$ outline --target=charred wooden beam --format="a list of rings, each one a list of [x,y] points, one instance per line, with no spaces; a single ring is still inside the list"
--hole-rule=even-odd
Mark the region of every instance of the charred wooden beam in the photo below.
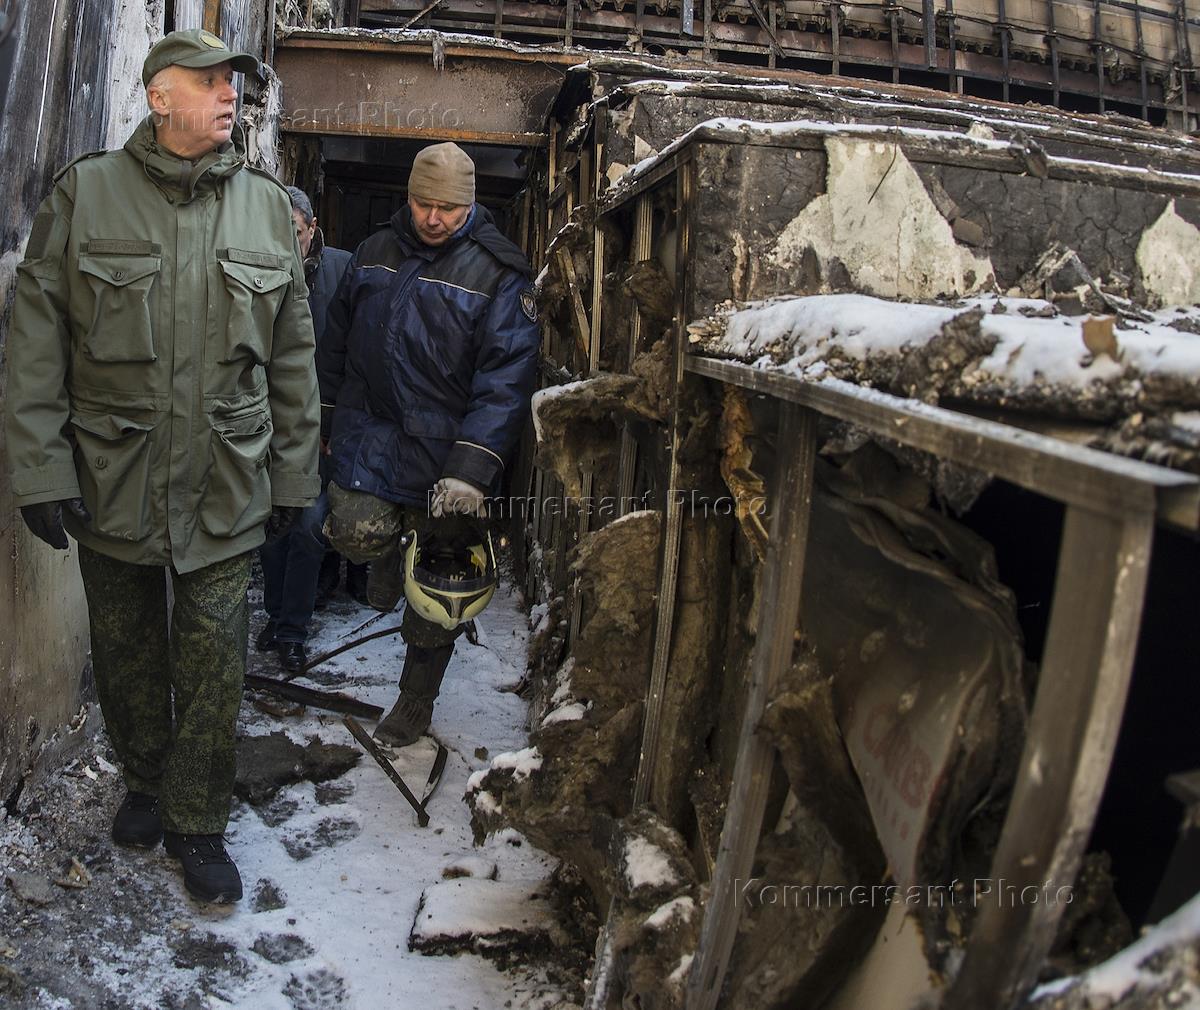
[[[556,59],[556,54],[526,54],[488,47],[445,46],[444,70],[433,67],[429,46],[334,38],[290,38],[277,45],[275,69],[283,81],[282,130],[293,133],[449,140],[461,142],[526,147],[545,146],[545,117],[560,88],[570,59]]]
[[[255,690],[266,691],[284,699],[324,710],[359,716],[368,719],[376,720],[382,717],[384,711],[381,707],[372,705],[342,694],[330,692],[324,692],[283,681],[252,674],[245,674],[245,687]]]
[[[1189,530],[1200,530],[1200,480],[1194,475],[1068,443],[1011,426],[904,399],[833,378],[816,383],[738,363],[689,354],[687,362],[688,371],[804,405],[894,441],[937,455],[941,459],[977,469],[1058,501],[1112,517],[1149,513],[1172,525]]]
[[[1031,991],[1053,943],[1067,900],[1054,900],[1071,891],[1097,811],[1120,729],[1140,624],[1153,534],[1153,513],[1101,516],[1084,507],[1070,506],[1066,514],[1045,653],[1018,776],[985,893],[972,895],[980,910],[969,940],[962,966],[942,1006],[949,1010],[989,1006],[1004,1010],[1019,1005]],[[1024,897],[1006,902],[992,884]],[[1036,892],[1043,900],[1028,900]]]
[[[706,903],[700,941],[687,984],[687,1010],[716,1010],[740,918],[741,904],[736,893],[736,881],[752,877],[776,750],[758,731],[765,709],[784,670],[791,664],[804,572],[816,451],[816,413],[792,403],[782,406],[778,443],[790,450],[780,458],[762,586],[760,616],[728,804],[709,899]]]

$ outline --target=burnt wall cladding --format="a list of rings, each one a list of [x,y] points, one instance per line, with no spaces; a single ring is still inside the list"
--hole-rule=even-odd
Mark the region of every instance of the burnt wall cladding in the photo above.
[[[823,150],[799,150],[728,144],[703,145],[698,154],[699,185],[696,197],[694,238],[696,254],[693,258],[695,304],[691,307],[702,312],[723,300],[759,298],[782,292],[808,293],[800,289],[811,279],[802,278],[795,270],[773,267],[766,256],[785,227],[814,198],[824,192],[827,160]]]
[[[822,278],[816,269],[776,268],[767,257],[782,231],[812,199],[824,192],[827,160],[823,150],[762,147],[736,144],[701,144],[698,153],[699,184],[695,202],[694,316],[728,299],[747,300],[788,293],[803,294],[843,287],[836,276]],[[1117,273],[1130,280],[1137,275],[1136,253],[1143,233],[1164,212],[1170,198],[1155,193],[981,169],[914,163],[915,170],[931,192],[940,186],[957,206],[959,215],[982,226],[986,240],[978,252],[990,256],[1001,291],[1014,286],[1056,240],[1071,247],[1095,276],[1106,279]],[[1176,199],[1176,209],[1186,220],[1200,222],[1200,201]]]
[[[914,167],[927,186],[935,179],[958,206],[961,215],[983,226],[987,237],[986,251],[991,258],[1001,290],[1014,285],[1056,239],[1075,250],[1088,268],[1098,277],[1108,277],[1115,271],[1131,279],[1136,271],[1135,257],[1142,234],[1162,213],[1169,199],[1153,193],[966,168],[919,164]],[[1176,207],[1197,202],[1179,200]]]

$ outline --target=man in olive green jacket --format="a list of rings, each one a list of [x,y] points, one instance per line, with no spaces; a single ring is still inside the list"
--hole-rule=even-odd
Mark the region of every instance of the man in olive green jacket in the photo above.
[[[8,357],[7,436],[14,499],[31,531],[55,548],[67,547],[64,529],[79,542],[80,567],[89,604],[94,675],[107,729],[122,766],[129,792],[113,823],[113,838],[124,845],[165,846],[182,862],[187,890],[206,901],[240,899],[242,882],[222,843],[235,773],[234,732],[245,666],[251,552],[272,532],[281,532],[318,493],[317,459],[319,422],[312,325],[287,191],[270,176],[246,165],[232,73],[257,71],[255,57],[231,51],[212,34],[196,30],[170,34],[152,49],[142,72],[151,112],[121,150],[83,157],[62,170],[37,215],[19,271]],[[174,604],[168,628],[165,570],[173,584]]]

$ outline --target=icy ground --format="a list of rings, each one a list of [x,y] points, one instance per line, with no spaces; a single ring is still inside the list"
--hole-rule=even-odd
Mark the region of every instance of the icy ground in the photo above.
[[[512,831],[474,847],[463,795],[468,777],[498,753],[524,748],[526,705],[512,690],[524,670],[528,625],[519,592],[504,584],[479,622],[479,646],[460,639],[434,717],[432,730],[451,750],[441,785],[429,805],[430,825],[422,830],[399,791],[365,753],[356,767],[333,782],[289,785],[264,807],[236,800],[226,838],[245,882],[245,900],[232,908],[198,904],[186,896],[177,865],[160,850],[148,853],[114,847],[107,833],[123,790],[104,734],[85,743],[77,759],[42,784],[26,789],[12,815],[0,808],[0,880],[12,878],[0,892],[0,1007],[92,1010],[253,1008],[257,1010],[311,1010],[326,1007],[438,1010],[548,1009],[574,1007],[555,965],[526,950],[510,953],[508,973],[474,953],[432,957],[409,949],[409,939],[425,889],[431,889],[418,933],[436,950],[433,934],[529,928],[557,930],[544,896],[552,861]],[[404,645],[396,636],[375,640],[335,658],[296,683],[346,693],[388,709],[394,700]],[[251,736],[283,730],[300,745],[318,736],[323,742],[357,746],[337,716],[308,709],[297,715],[272,716],[247,700],[242,709],[240,733]],[[374,614],[340,594],[315,619],[309,655],[330,649]],[[399,754],[395,765],[419,796],[434,748],[419,744]],[[280,677],[273,654],[257,654],[251,642],[251,672]],[[399,613],[376,620],[371,631],[399,625]],[[72,857],[82,866],[70,888]]]

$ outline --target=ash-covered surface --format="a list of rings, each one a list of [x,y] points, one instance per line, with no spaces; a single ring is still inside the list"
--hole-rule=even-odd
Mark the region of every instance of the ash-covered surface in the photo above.
[[[1200,345],[1196,308],[1102,316],[1072,314],[1062,300],[992,296],[934,304],[899,302],[848,294],[777,299],[745,306],[730,305],[689,327],[693,351],[735,359],[813,381],[837,378],[930,403],[945,402],[1089,423],[1091,445],[1191,470],[1200,466]]]
[[[475,754],[524,747],[525,703],[512,690],[524,668],[528,623],[517,591],[503,586],[479,622],[481,645],[459,644],[431,727],[451,750],[440,788],[429,804],[430,827],[419,829],[411,809],[373,761],[350,761],[342,748],[357,747],[338,717],[247,694],[239,729],[245,759],[265,745],[298,756],[299,768],[278,760],[276,782],[256,767],[260,806],[236,799],[226,840],[243,876],[245,898],[235,906],[199,905],[184,892],[179,865],[162,851],[123,850],[109,840],[110,822],[125,790],[103,733],[84,745],[70,765],[23,790],[11,813],[0,812],[0,883],[0,933],[0,1005],[15,1010],[189,1010],[222,1006],[274,1010],[420,1005],[424,1010],[460,1010],[509,1006],[546,1010],[576,1007],[582,967],[576,954],[542,943],[514,946],[502,967],[473,953],[431,957],[409,949],[408,936],[424,891],[479,863],[509,889],[546,885],[555,864],[513,831],[474,847],[463,795],[468,774],[484,762]],[[354,697],[386,707],[393,701],[404,648],[398,637],[371,641],[326,664],[306,685],[320,687],[318,676]],[[315,619],[310,652],[327,650],[373,615],[341,595]],[[423,786],[434,747],[418,744],[397,755],[395,765],[417,791]],[[251,645],[251,671],[281,677],[272,653],[258,654]],[[457,924],[447,915],[448,929],[469,937],[474,921]],[[311,763],[314,740],[335,767]],[[469,939],[456,950],[476,950]]]

